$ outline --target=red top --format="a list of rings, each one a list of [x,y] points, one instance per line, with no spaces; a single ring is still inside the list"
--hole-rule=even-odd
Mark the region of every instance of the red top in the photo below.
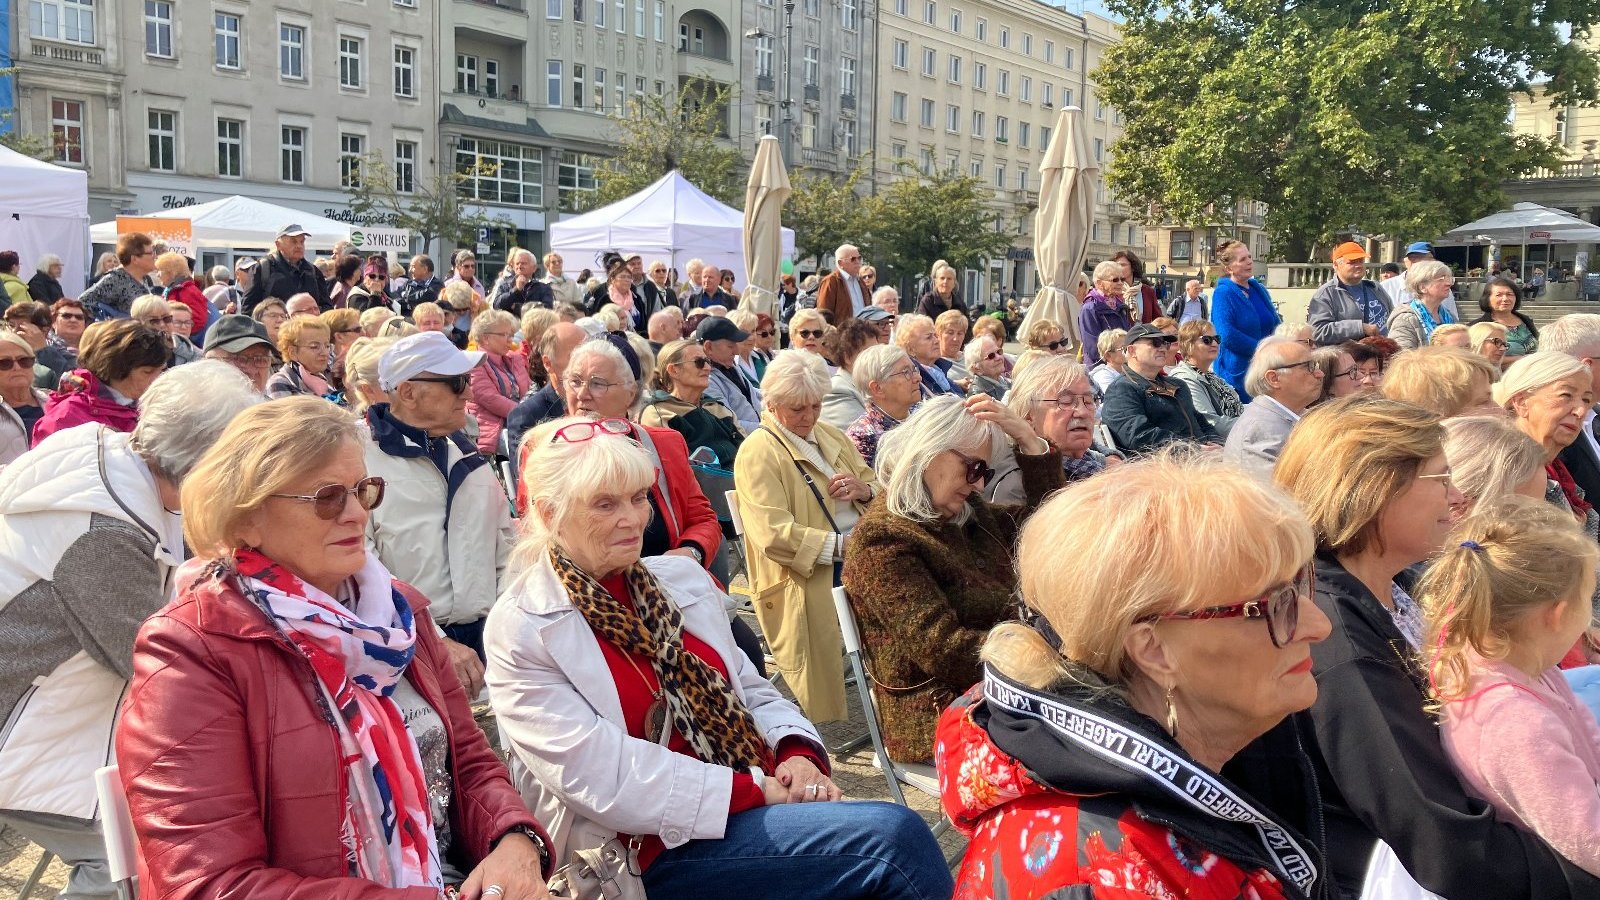
[[[646,739],[646,717],[660,683],[647,657],[642,654],[627,654],[603,637],[598,643],[613,677],[629,735],[639,739]],[[764,805],[764,794],[747,771],[734,771],[729,816]],[[705,661],[731,683],[733,679],[726,663],[714,648],[688,631],[683,631],[682,638],[685,650]],[[809,760],[822,772],[828,773],[827,764],[805,740],[792,736],[781,741],[775,755],[779,763],[796,756]],[[631,607],[633,602],[623,574],[619,573],[601,581],[602,587],[617,600]],[[658,835],[644,837],[639,852],[641,870],[649,865],[665,847]],[[674,730],[667,744],[668,750],[687,755],[695,755],[685,738]],[[637,669],[627,661],[630,656]]]

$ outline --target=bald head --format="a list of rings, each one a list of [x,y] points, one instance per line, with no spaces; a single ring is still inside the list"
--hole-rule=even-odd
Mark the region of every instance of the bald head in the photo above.
[[[681,338],[682,320],[675,307],[668,310],[659,311],[650,317],[647,328],[649,340],[664,344]]]
[[[550,326],[541,337],[539,349],[545,369],[550,375],[551,383],[559,385],[572,351],[588,338],[588,334],[581,328],[569,322],[562,321]]]

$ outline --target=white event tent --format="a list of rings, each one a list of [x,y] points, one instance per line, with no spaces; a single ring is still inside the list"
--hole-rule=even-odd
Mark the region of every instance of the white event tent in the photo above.
[[[337,242],[351,238],[353,232],[393,232],[393,229],[368,229],[294,209],[236,195],[206,203],[146,214],[146,218],[190,220],[194,249],[230,249],[271,247],[279,229],[288,224],[295,224],[308,231],[307,247],[331,250]],[[113,244],[117,239],[117,222],[96,223],[90,231],[95,244]]]
[[[85,278],[89,267],[89,223],[87,175],[85,171],[58,166],[0,147],[0,249],[17,250],[21,261],[20,276],[26,282],[37,269],[39,258],[46,254],[55,254],[63,260],[62,285],[68,296],[76,296],[86,284]]]
[[[583,268],[597,269],[600,255],[609,250],[643,255],[646,264],[658,258],[680,272],[687,261],[695,257],[726,271],[744,272],[744,213],[710,197],[674,170],[640,192],[610,205],[550,225],[550,249],[562,255],[567,272],[575,273]],[[782,258],[794,257],[794,231],[782,228]]]

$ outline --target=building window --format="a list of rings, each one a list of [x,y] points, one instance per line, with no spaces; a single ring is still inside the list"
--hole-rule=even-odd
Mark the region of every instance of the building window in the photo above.
[[[953,134],[959,133],[960,121],[960,110],[959,106],[953,105],[947,105],[946,131]]]
[[[773,112],[774,108],[772,103],[763,101],[755,103],[755,130],[758,135],[772,134]]]
[[[983,161],[980,159],[973,159],[969,165],[969,176],[976,179],[982,177]]]
[[[655,96],[664,98],[666,95],[666,82],[662,80],[656,80],[654,83],[654,90]]]
[[[585,17],[584,10],[585,0],[572,0],[572,13],[573,21],[577,23],[581,23],[585,21]]]
[[[1054,63],[1055,47],[1054,41],[1046,40],[1044,46],[1044,61],[1047,63]]]
[[[1093,154],[1096,161],[1103,161],[1104,151],[1104,139],[1096,137],[1093,141]]]
[[[582,110],[586,107],[585,98],[585,65],[574,63],[571,86],[572,94],[572,105],[574,109]]]
[[[972,116],[972,120],[971,137],[980,138],[984,137],[985,119],[985,113],[979,110],[974,110]]]
[[[960,84],[961,80],[962,58],[958,56],[953,55],[949,58],[948,67],[948,79],[951,84]]]
[[[573,211],[581,197],[593,193],[597,189],[592,158],[585,154],[563,151],[558,168],[558,201],[561,211]]]
[[[897,161],[905,159],[907,150],[906,145],[902,143],[895,143],[891,145],[891,151],[890,155],[891,161]]]
[[[908,102],[908,94],[901,92],[893,92],[891,99],[891,118],[893,122],[902,123],[906,121]]]
[[[605,104],[605,96],[607,72],[604,68],[597,67],[593,68],[592,104],[594,111],[603,111]]]
[[[562,0],[546,0],[546,18],[550,20],[560,20],[562,16],[562,9],[563,5]]]
[[[995,120],[995,140],[1003,144],[1009,140],[1009,121],[1007,117],[1001,116],[997,116]]]
[[[1025,122],[1019,122],[1018,127],[1018,146],[1024,149],[1028,148],[1029,142],[1030,124]]]
[[[619,115],[626,113],[627,75],[621,71],[614,74],[614,112]]]
[[[543,157],[541,148],[525,145],[469,138],[461,138],[456,148],[456,167],[458,171],[471,174],[460,183],[460,196],[484,202],[529,207],[543,206]],[[590,172],[590,190],[594,186]]]
[[[635,14],[635,37],[643,39],[645,36],[646,22],[645,0],[635,0],[634,10]]]
[[[1019,98],[1021,102],[1031,102],[1032,96],[1032,82],[1031,77],[1025,76],[1021,76],[1019,82]]]
[[[1074,62],[1075,52],[1074,48],[1068,47],[1063,47],[1063,54],[1064,68],[1070,71],[1074,68]]]
[[[924,97],[921,101],[920,126],[931,129],[934,125],[935,109],[935,101]]]
[[[38,38],[90,45],[95,44],[95,15],[94,0],[29,0],[30,36]]]
[[[924,22],[929,25],[936,25],[937,15],[937,6],[935,0],[926,0],[925,5]]]
[[[841,57],[840,82],[840,93],[845,96],[854,96],[856,92],[856,59],[849,57]]]
[[[344,188],[359,188],[361,183],[360,170],[360,158],[364,152],[364,136],[350,133],[340,133],[340,155],[339,159],[340,185]]]
[[[239,16],[225,13],[215,13],[214,20],[215,65],[219,68],[235,70],[240,69],[240,55],[241,21]]]
[[[393,168],[396,191],[405,194],[414,193],[416,188],[416,172],[417,142],[396,139]]]
[[[820,19],[820,0],[805,0],[803,10],[805,15],[810,18],[816,19]]]
[[[959,174],[960,168],[960,154],[956,151],[947,151],[947,158],[946,173],[952,176]]]
[[[665,13],[666,7],[665,0],[655,0],[653,17],[654,39],[658,42],[663,42],[665,39]]]
[[[1047,148],[1051,139],[1052,131],[1051,127],[1041,125],[1039,128],[1039,147],[1043,149]]]
[[[933,147],[921,147],[920,156],[919,169],[924,176],[931,176],[934,174],[935,164],[935,155]]]
[[[339,57],[340,87],[358,89],[362,87],[362,58],[363,42],[360,38],[340,36],[339,41]]]
[[[239,120],[218,118],[216,122],[217,136],[217,174],[222,177],[237,178],[242,177],[242,158],[244,123]]]
[[[307,134],[306,128],[291,126],[280,126],[280,179],[286,183],[299,184],[304,182],[306,138]]]
[[[595,4],[593,21],[597,28],[601,30],[606,29],[606,15],[608,4],[608,0],[595,0]]]
[[[857,0],[841,0],[841,27],[848,31],[855,31],[859,26],[859,18]]]
[[[1050,83],[1044,81],[1041,85],[1041,103],[1044,108],[1053,108],[1054,92],[1054,86]]]
[[[488,97],[500,97],[499,64],[497,60],[485,59],[483,63],[483,84],[484,92]]]
[[[935,75],[937,51],[932,48],[923,48],[922,53],[922,70],[921,74],[926,77],[932,77]]]
[[[415,9],[417,5],[417,0],[394,0],[394,5],[400,7],[411,9]]]
[[[152,171],[176,172],[176,113],[169,111],[149,110],[147,118],[148,152],[148,166]]]
[[[1101,223],[1097,220],[1092,224],[1091,233],[1091,240],[1097,242],[1101,240]]]
[[[953,10],[950,14],[950,28],[951,32],[958,35],[961,33],[962,21],[962,14],[960,10]]]
[[[305,28],[300,26],[280,23],[279,36],[280,76],[285,79],[304,80],[304,54],[306,34]]]
[[[1062,105],[1065,107],[1073,106],[1074,94],[1073,89],[1064,87],[1062,91]]]
[[[1026,165],[1020,165],[1019,168],[1017,182],[1017,189],[1025,191],[1028,189],[1029,170]]]
[[[1008,28],[1002,27],[999,32],[999,46],[1003,49],[1009,49],[1010,43],[1010,33]]]
[[[856,121],[849,119],[845,119],[840,121],[843,146],[847,156],[852,157],[857,156],[856,132]]]
[[[814,110],[805,110],[802,115],[802,146],[809,149],[817,149],[819,137],[819,113]]]
[[[75,165],[84,164],[83,137],[84,105],[82,101],[53,99],[51,103],[51,135],[54,152],[53,159],[57,162]]]
[[[1170,238],[1169,258],[1173,261],[1189,261],[1192,255],[1193,235],[1192,231],[1171,231]]]
[[[1010,74],[1008,70],[998,70],[997,77],[997,93],[1002,96],[1009,96],[1010,90]]]
[[[996,164],[994,168],[994,187],[1004,189],[1006,185],[1006,167],[1002,164]]]
[[[907,68],[908,64],[908,42],[902,39],[894,39],[892,50],[892,63],[894,68],[903,70]]]
[[[1033,39],[1032,35],[1028,33],[1024,33],[1022,37],[1023,43],[1023,49],[1024,55],[1032,57],[1033,52]]]
[[[396,45],[394,49],[394,92],[397,97],[410,98],[415,97],[415,49]]]
[[[626,34],[627,28],[627,24],[626,20],[627,12],[626,0],[617,0],[615,8],[615,31],[620,34]]]
[[[987,67],[985,63],[975,61],[974,65],[972,83],[975,90],[986,90],[986,79]]]
[[[773,35],[763,34],[756,39],[756,71],[757,77],[771,79],[773,75]]]
[[[804,49],[803,72],[804,84],[808,86],[818,86],[820,77],[820,47],[809,45]]]
[[[982,43],[987,41],[988,22],[983,18],[977,18],[975,25],[975,36],[978,42]]]
[[[908,16],[908,0],[895,0],[894,5],[894,10],[897,15],[904,17]]]
[[[168,58],[173,57],[173,37],[172,4],[166,0],[144,0],[145,53],[151,57]]]
[[[552,108],[557,108],[561,106],[563,67],[562,61],[547,61],[547,74],[546,78],[547,86],[546,105]]]
[[[1095,108],[1094,119],[1102,121],[1105,119],[1105,105],[1103,101],[1097,97],[1095,101]]]

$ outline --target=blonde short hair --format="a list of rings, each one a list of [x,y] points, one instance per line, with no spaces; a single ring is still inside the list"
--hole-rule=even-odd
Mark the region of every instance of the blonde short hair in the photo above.
[[[561,536],[575,533],[565,527],[574,512],[603,489],[629,493],[649,487],[656,479],[655,462],[634,438],[596,430],[592,440],[577,442],[551,440],[555,433],[568,426],[593,422],[585,416],[567,416],[539,425],[525,437],[521,446],[522,460],[518,479],[529,510],[523,521],[523,534],[513,551],[513,566],[521,569],[536,564],[553,544],[562,546]]]
[[[1066,335],[1062,326],[1053,321],[1041,318],[1030,324],[1023,336],[1023,345],[1030,349],[1043,349],[1051,340],[1059,340]]]
[[[1506,369],[1493,390],[1493,398],[1496,403],[1509,410],[1512,402],[1520,395],[1533,392],[1581,371],[1586,373],[1588,369],[1580,359],[1558,351],[1542,350],[1519,358]]]
[[[1124,650],[1128,633],[1141,618],[1234,602],[1289,580],[1313,558],[1313,530],[1291,497],[1280,489],[1226,463],[1197,454],[1165,452],[1118,467],[1116,478],[1091,478],[1056,493],[1024,522],[1017,545],[1018,590],[1027,606],[1041,614],[1060,638],[1060,652],[1051,648],[1035,628],[1021,623],[1005,623],[992,630],[981,651],[982,658],[1008,677],[1041,689],[1065,677],[1121,692],[1139,674]],[[1197,578],[1183,566],[1143,565],[1131,560],[1204,559],[1213,577]],[[1062,547],[1115,546],[1124,552],[1083,554],[1071,565],[1061,565]]]
[[[820,403],[828,391],[830,380],[826,364],[820,355],[804,349],[790,348],[779,352],[767,366],[761,384],[763,404],[769,409],[777,406]]]
[[[1103,360],[1109,352],[1120,349],[1126,344],[1127,331],[1123,329],[1109,329],[1098,333],[1096,341],[1096,349]]]
[[[441,311],[447,306],[457,314],[471,310],[474,305],[474,301],[476,294],[471,284],[465,281],[456,280],[445,283],[439,294]]]
[[[994,339],[997,345],[1003,348],[1006,338],[1005,324],[999,319],[992,316],[980,316],[973,322],[972,331],[973,336],[986,335]]]
[[[147,316],[160,316],[169,312],[168,302],[159,295],[150,294],[135,298],[130,305],[129,318],[142,321]]]
[[[969,322],[965,313],[958,309],[949,309],[939,315],[935,320],[935,330],[937,334],[951,333],[958,329],[964,336],[969,327]]]
[[[726,318],[742,331],[753,332],[757,329],[759,320],[755,312],[745,309],[734,309],[727,313]]]
[[[252,516],[264,506],[271,495],[286,492],[288,486],[309,473],[321,470],[346,443],[358,449],[365,436],[355,416],[322,398],[302,395],[251,406],[235,417],[186,478],[181,489],[184,539],[199,558],[228,559],[241,545],[241,533]]]
[[[1489,321],[1473,323],[1469,329],[1469,343],[1473,351],[1481,353],[1485,342],[1492,337],[1497,337],[1503,340],[1508,332],[1508,328],[1500,323]]]
[[[280,326],[278,337],[278,350],[285,359],[293,359],[295,346],[299,343],[302,333],[308,331],[317,331],[322,333],[325,339],[331,337],[331,332],[327,324],[318,316],[293,316]]]
[[[437,315],[442,319],[448,321],[448,317],[445,312],[444,308],[439,304],[434,302],[424,302],[419,304],[412,309],[411,316],[412,321],[415,322],[420,315],[427,314]]]
[[[919,331],[925,326],[931,330],[934,329],[934,320],[925,315],[914,313],[898,315],[894,336],[896,344],[903,348],[908,348],[914,333]]]
[[[324,324],[328,328],[331,340],[335,334],[354,328],[359,328],[361,312],[350,308],[336,308],[322,312],[319,317]]]
[[[1445,346],[1443,341],[1457,334],[1466,335],[1470,345],[1470,330],[1467,325],[1459,323],[1450,323],[1437,326],[1432,333],[1429,340],[1430,345]]]
[[[158,256],[154,262],[155,268],[165,277],[169,279],[180,276],[192,274],[187,258],[181,253],[174,251],[169,251]]]
[[[1503,418],[1487,416],[1471,416],[1450,419],[1442,423],[1446,433],[1443,449],[1451,471],[1451,481],[1468,499],[1476,503],[1512,493],[1516,487],[1544,470],[1544,451],[1540,444]]]
[[[813,308],[805,308],[795,313],[789,324],[789,333],[792,337],[797,334],[799,330],[809,328],[824,328],[827,324],[826,317],[819,311]]]
[[[355,389],[357,385],[378,386],[378,367],[382,354],[399,339],[394,337],[381,337],[371,338],[363,337],[357,339],[347,351],[344,362],[344,373],[347,390],[345,395],[353,413],[363,415],[369,405],[361,392]]]
[[[379,337],[399,338],[419,333],[420,329],[414,324],[398,316],[394,316],[384,323],[380,329]]]
[[[383,306],[373,306],[361,312],[359,320],[360,325],[364,331],[380,328],[383,324],[397,316],[390,308]]]
[[[507,311],[495,309],[488,309],[473,318],[470,326],[469,337],[475,343],[480,343],[484,333],[496,327],[516,329],[518,325],[517,318]]]
[[[1312,409],[1291,431],[1274,469],[1274,480],[1297,499],[1317,534],[1319,547],[1336,554],[1359,554],[1370,548],[1383,549],[1378,522],[1391,501],[1413,481],[1424,461],[1442,453],[1444,434],[1438,414],[1408,403],[1359,394],[1326,402]]]
[[[1413,404],[1429,410],[1444,418],[1460,415],[1472,401],[1477,383],[1488,386],[1494,383],[1499,374],[1495,366],[1484,356],[1464,349],[1442,346],[1427,346],[1396,355],[1390,362],[1379,390],[1384,397]]]
[[[684,364],[682,357],[684,350],[700,345],[698,340],[679,339],[665,344],[657,355],[649,386],[654,389],[670,393],[673,386],[673,380],[668,370],[670,366]]]
[[[520,324],[524,347],[531,348],[536,348],[539,344],[542,337],[549,327],[560,321],[560,317],[553,309],[531,305],[524,310]]]

